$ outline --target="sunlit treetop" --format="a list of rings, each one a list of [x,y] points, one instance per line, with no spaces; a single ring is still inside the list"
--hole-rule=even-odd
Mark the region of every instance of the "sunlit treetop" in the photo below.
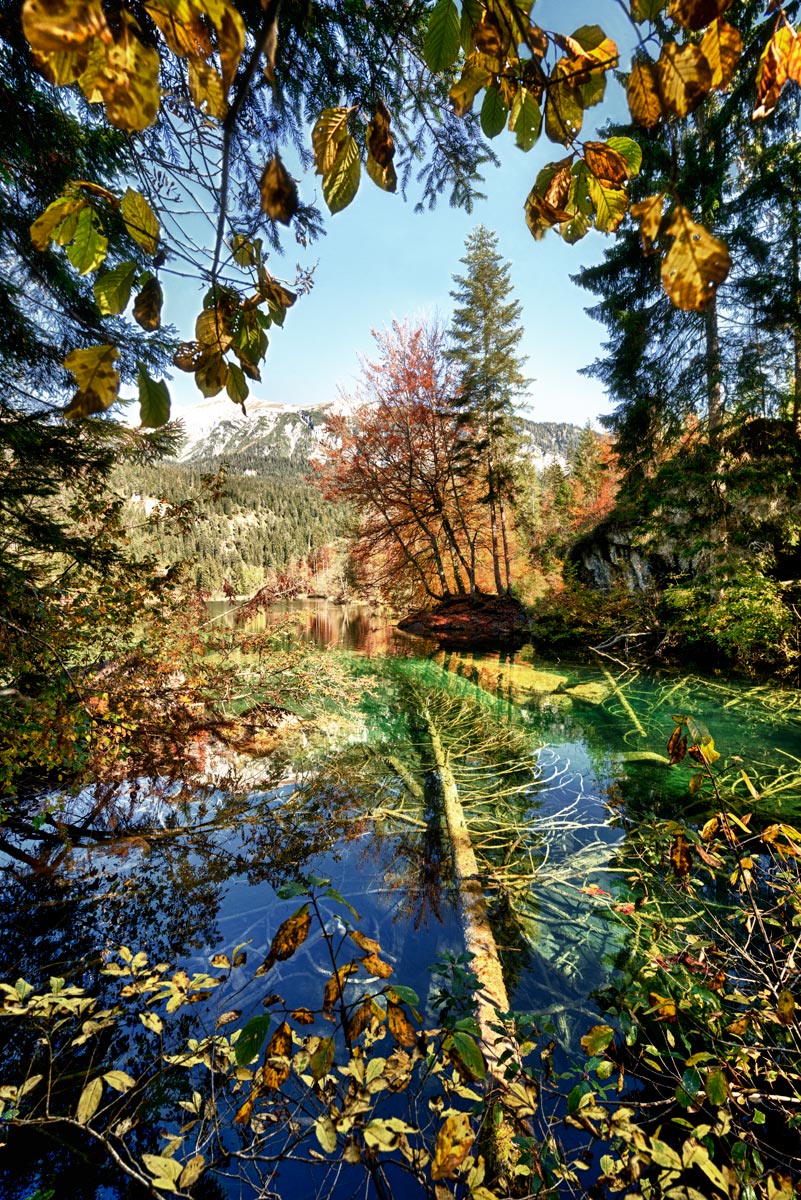
[[[352,201],[366,172],[371,183],[388,192],[422,183],[422,205],[447,191],[451,203],[471,208],[485,163],[497,161],[489,142],[505,133],[525,152],[543,139],[561,148],[561,156],[534,172],[524,216],[535,239],[552,229],[572,243],[593,229],[613,233],[631,210],[646,252],[660,254],[663,286],[674,304],[686,310],[703,310],[730,269],[728,248],[693,217],[674,183],[630,208],[629,185],[641,166],[641,148],[631,136],[601,139],[588,122],[589,109],[601,116],[609,76],[623,70],[630,114],[643,133],[683,120],[731,85],[742,68],[743,38],[726,0],[631,0],[627,7],[637,42],[631,62],[621,63],[618,46],[594,23],[568,32],[542,29],[527,0],[437,0],[436,4],[359,0],[261,0],[113,0],[24,0],[20,18],[37,70],[55,88],[77,88],[102,119],[131,134],[140,178],[121,195],[94,180],[74,180],[34,223],[30,233],[36,248],[63,247],[75,272],[95,275],[95,299],[102,314],[119,317],[133,300],[132,317],[146,332],[159,329],[164,296],[159,271],[188,273],[208,286],[192,341],[179,346],[173,363],[193,375],[205,397],[226,390],[233,402],[243,405],[267,352],[269,332],[309,283],[302,275],[289,290],[266,265],[284,224],[304,244],[320,231],[320,214],[303,196],[279,151],[290,148],[304,169],[314,167],[328,210],[335,215]],[[769,0],[754,78],[754,119],[770,115],[788,81],[801,82],[801,47],[782,5]],[[84,416],[106,410],[119,397],[114,345],[74,349],[64,363],[78,384],[66,415]],[[143,424],[158,425],[169,419],[169,392],[142,367],[139,376]],[[114,252],[120,216],[125,230],[151,262],[150,270]]]

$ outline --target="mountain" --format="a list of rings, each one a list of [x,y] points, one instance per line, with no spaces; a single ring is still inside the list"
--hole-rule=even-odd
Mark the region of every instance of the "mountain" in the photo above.
[[[310,458],[323,454],[321,431],[328,417],[343,410],[340,402],[305,408],[254,399],[248,399],[246,415],[225,396],[197,404],[180,415],[187,439],[178,457],[183,464],[195,466],[212,466],[224,460],[232,472],[260,474],[272,473],[277,469],[304,469]],[[556,461],[564,470],[568,469],[581,429],[575,424],[521,421],[522,451],[539,473]]]

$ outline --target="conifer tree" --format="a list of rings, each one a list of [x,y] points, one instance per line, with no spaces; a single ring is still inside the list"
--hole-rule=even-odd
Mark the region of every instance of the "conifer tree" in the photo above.
[[[512,472],[515,438],[514,400],[523,392],[528,382],[522,371],[526,359],[517,352],[523,333],[520,302],[512,298],[510,264],[499,255],[497,235],[480,224],[467,238],[462,262],[466,273],[454,276],[455,288],[450,294],[456,305],[449,330],[448,359],[456,365],[460,376],[459,393],[455,403],[463,435],[462,461],[464,474],[474,477],[479,473],[485,485],[484,499],[489,508],[494,577],[497,593],[511,588],[508,512],[512,491]]]

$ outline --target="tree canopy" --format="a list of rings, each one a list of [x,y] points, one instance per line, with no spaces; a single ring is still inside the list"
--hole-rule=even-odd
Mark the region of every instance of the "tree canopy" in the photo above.
[[[729,12],[732,0],[635,0],[628,7],[638,47],[627,65],[599,24],[564,32],[539,28],[529,5],[511,0],[437,0],[436,5],[251,3],[247,0],[156,0],[105,7],[100,0],[29,0],[8,8],[2,31],[5,52],[21,70],[40,73],[25,89],[53,114],[80,115],[90,137],[121,130],[127,156],[124,174],[70,151],[53,181],[52,196],[31,225],[35,248],[61,247],[80,279],[92,277],[96,308],[106,319],[98,336],[85,327],[63,362],[77,385],[67,411],[76,417],[106,410],[118,397],[124,316],[133,300],[132,319],[149,332],[158,331],[173,279],[187,273],[208,285],[193,340],[177,349],[173,360],[208,397],[224,390],[242,404],[267,352],[268,335],[309,281],[276,279],[271,258],[285,224],[304,242],[319,233],[322,215],[304,199],[291,170],[313,168],[321,178],[324,203],[335,214],[353,200],[364,168],[372,183],[390,192],[420,180],[424,205],[446,191],[452,203],[470,207],[481,184],[481,169],[496,158],[489,142],[507,129],[520,149],[531,150],[542,134],[564,154],[538,171],[526,204],[526,220],[535,238],[552,228],[573,242],[592,229],[613,232],[625,218],[643,153],[639,143],[662,129],[671,145],[671,168],[659,188],[630,209],[647,248],[659,256],[662,288],[680,309],[705,310],[731,268],[730,252],[684,186],[681,142],[670,131],[748,75],[757,120],[771,115],[787,82],[801,79],[793,3],[759,18]],[[601,138],[587,130],[587,111],[603,102],[608,77],[627,66],[627,98],[637,133]],[[154,378],[142,355],[136,366],[144,424],[160,425],[169,415],[167,384]]]

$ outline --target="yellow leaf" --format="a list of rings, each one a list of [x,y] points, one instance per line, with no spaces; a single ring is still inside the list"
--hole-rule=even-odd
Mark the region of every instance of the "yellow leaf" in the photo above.
[[[323,178],[323,196],[331,213],[335,214],[349,205],[357,192],[360,180],[360,162],[357,144],[352,136],[347,135],[342,141],[331,169]]]
[[[575,139],[580,132],[583,121],[583,109],[579,93],[575,86],[576,79],[575,66],[570,58],[562,58],[557,61],[551,74],[546,98],[545,121],[545,132],[549,140],[566,146]]]
[[[32,48],[43,55],[76,50],[97,37],[107,42],[112,39],[103,10],[101,0],[25,0],[22,11],[22,22],[25,35]]]
[[[151,206],[143,194],[129,187],[121,198],[120,209],[128,234],[151,255],[155,255],[158,249],[160,226],[158,219]]]
[[[86,201],[80,196],[61,196],[50,204],[45,210],[32,224],[30,228],[30,234],[32,243],[36,249],[42,251],[46,250],[50,242],[56,235],[59,228],[68,217],[77,215],[85,207]]]
[[[267,957],[256,972],[257,976],[267,973],[275,962],[288,960],[306,939],[311,925],[311,917],[308,904],[305,904],[281,924],[273,938]]]
[[[84,416],[103,411],[116,401],[119,391],[120,377],[114,365],[119,353],[115,346],[101,345],[73,351],[64,359],[64,365],[76,378],[79,389],[65,410],[65,416],[69,418]]]
[[[330,1020],[343,991],[345,979],[358,970],[358,964],[353,961],[339,968],[335,974],[328,979],[325,986],[323,1004],[323,1016]]]
[[[212,52],[212,47],[208,32],[202,20],[202,10],[188,0],[150,0],[145,5],[145,9],[156,24],[170,49],[178,56],[200,59],[207,58]]]
[[[452,1178],[468,1154],[475,1138],[467,1114],[460,1113],[447,1117],[438,1133],[431,1169],[431,1179],[435,1181],[445,1178]]]
[[[710,67],[713,88],[726,88],[730,83],[741,54],[743,45],[742,38],[738,30],[719,19],[710,24],[704,35],[701,45],[701,50]]]
[[[245,45],[245,28],[243,20],[236,8],[226,0],[203,0],[202,10],[215,27],[222,71],[223,88],[226,94],[234,79]]]
[[[79,1099],[76,1111],[76,1119],[79,1124],[86,1126],[98,1109],[102,1095],[102,1081],[100,1077],[96,1077],[85,1086]]]
[[[712,70],[700,47],[690,43],[680,47],[673,41],[663,45],[657,65],[657,71],[661,94],[665,104],[676,116],[684,117],[699,104],[712,88]]]
[[[492,74],[485,66],[476,64],[466,66],[459,80],[452,85],[449,94],[451,104],[456,115],[462,118],[471,109],[477,94],[491,82]]]
[[[781,92],[788,79],[794,79],[797,83],[801,75],[801,49],[798,38],[794,30],[786,24],[781,24],[763,51],[758,67],[756,81],[757,105],[753,114],[753,118],[761,118],[770,114],[775,107]]]
[[[225,118],[228,108],[221,76],[214,66],[201,59],[190,59],[188,66],[188,82],[192,102],[199,111],[205,111],[210,116],[220,120]]]
[[[205,1169],[205,1157],[201,1154],[197,1154],[188,1160],[185,1164],[178,1179],[178,1185],[181,1190],[185,1190],[192,1186],[200,1177]]]
[[[57,87],[66,86],[76,81],[85,69],[88,57],[88,50],[85,46],[74,50],[62,51],[49,54],[34,53],[33,58],[37,68],[47,81]]]
[[[228,374],[228,366],[221,354],[205,347],[195,372],[195,383],[205,397],[210,397],[217,395],[226,385]]]
[[[358,930],[351,930],[349,935],[357,946],[368,954],[380,954],[381,950],[380,943],[364,934]]]
[[[673,211],[666,233],[675,239],[662,264],[661,275],[663,286],[672,301],[679,309],[701,311],[714,295],[717,287],[727,276],[732,264],[725,244],[711,235],[703,226],[695,223],[686,208],[678,204]]]
[[[655,66],[649,61],[642,61],[634,64],[628,79],[626,90],[627,99],[632,118],[636,123],[650,129],[656,125],[663,114],[664,108],[659,85],[659,80]]]
[[[649,994],[649,1001],[656,1014],[658,1020],[671,1021],[676,1020],[677,1008],[676,1003],[673,999],[662,996],[654,991]]]
[[[316,173],[325,176],[330,172],[336,159],[340,145],[347,135],[347,121],[351,109],[344,107],[325,109],[320,115],[312,131],[312,142],[314,153]]]
[[[595,210],[595,226],[601,232],[611,232],[615,230],[623,219],[628,208],[628,194],[621,189],[607,187],[593,175],[588,176],[589,193]]]
[[[104,46],[97,40],[92,47],[86,69],[79,79],[79,84],[90,102],[104,101],[109,123],[120,129],[133,131],[145,129],[155,121],[160,102],[159,75],[160,60],[156,49],[141,42],[139,26],[127,10],[122,10],[119,33],[110,45]]]
[[[369,1025],[373,1014],[373,1003],[372,998],[367,998],[356,1010],[349,1018],[347,1026],[347,1038],[353,1043]]]
[[[643,251],[647,254],[653,247],[653,243],[658,235],[662,220],[665,197],[663,193],[659,193],[635,204],[631,208],[631,217],[640,223],[640,234]],[[679,739],[682,732],[679,727]]]

